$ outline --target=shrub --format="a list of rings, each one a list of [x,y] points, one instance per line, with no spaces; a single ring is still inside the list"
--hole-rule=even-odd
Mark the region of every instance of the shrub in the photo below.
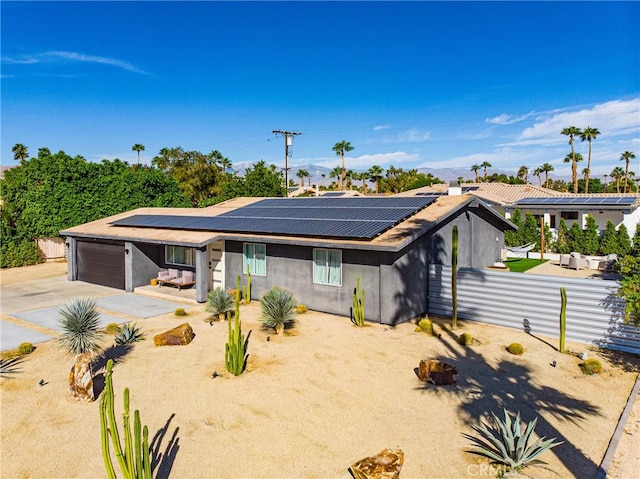
[[[529,466],[538,466],[546,463],[536,458],[545,451],[562,443],[563,442],[553,442],[555,438],[545,440],[544,436],[536,440],[533,444],[528,445],[537,422],[537,418],[529,422],[523,432],[521,425],[520,413],[518,412],[513,422],[509,413],[504,409],[505,420],[500,420],[492,411],[493,423],[493,428],[482,423],[478,426],[471,427],[483,437],[478,438],[467,434],[462,434],[474,443],[475,447],[468,452],[482,456],[490,459],[491,463],[505,467],[508,472],[518,472]]]
[[[61,346],[71,354],[76,355],[88,352],[98,352],[100,349],[99,343],[103,333],[100,328],[100,313],[97,309],[95,301],[90,298],[74,298],[66,305],[59,309],[59,317],[58,321],[62,329],[62,333],[58,340]]]
[[[433,325],[432,321],[427,318],[426,318],[419,320],[416,330],[418,332],[426,332],[430,334],[433,334]]]
[[[601,364],[599,360],[591,358],[593,359],[588,359],[583,362],[580,366],[581,369],[584,375],[591,375],[600,373],[603,369]]]
[[[184,308],[177,308],[174,313],[176,317],[177,316],[185,316],[187,314]]]
[[[274,328],[277,334],[282,334],[285,328],[289,328],[293,326],[296,312],[296,301],[291,292],[275,287],[265,293],[261,300],[261,322],[267,328]]]
[[[18,354],[22,356],[22,355],[26,355],[29,354],[35,350],[35,348],[32,343],[27,342],[23,342],[25,343],[20,344],[18,348]]]
[[[460,345],[466,346],[470,346],[473,342],[473,338],[471,334],[469,333],[464,333],[458,337],[458,341]]]
[[[116,335],[115,340],[116,344],[121,346],[134,343],[139,341],[145,339],[145,335],[141,332],[141,328],[134,323],[125,323]]]
[[[233,310],[234,306],[234,299],[230,293],[218,287],[208,293],[206,311],[215,314],[219,319],[223,319],[226,313]]]
[[[522,355],[524,352],[524,347],[519,343],[511,343],[507,348],[508,352],[514,355]]]
[[[112,322],[108,324],[107,325],[105,329],[105,330],[107,333],[115,335],[116,334],[119,332],[120,332],[120,325],[119,325],[116,323]]]
[[[42,253],[34,242],[25,240],[21,242],[4,241],[1,247],[0,264],[1,268],[19,267],[38,264],[43,262]]]
[[[296,306],[296,310],[297,314],[303,314],[307,312],[308,310],[308,308],[303,304],[299,304]]]

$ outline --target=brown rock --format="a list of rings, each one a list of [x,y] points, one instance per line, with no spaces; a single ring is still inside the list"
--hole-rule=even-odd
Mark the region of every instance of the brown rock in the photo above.
[[[398,479],[403,463],[404,453],[399,449],[393,450],[389,449],[385,449],[376,455],[362,459],[350,466],[349,471],[355,479]]]
[[[179,326],[163,333],[154,336],[154,342],[156,346],[173,345],[186,345],[190,343],[195,335],[191,327],[188,323],[184,323]]]
[[[92,354],[88,352],[76,356],[76,360],[74,365],[71,369],[69,377],[69,386],[75,397],[82,400],[90,401],[94,401],[95,399],[92,368]]]
[[[435,360],[421,360],[418,369],[418,378],[422,381],[428,381],[436,385],[451,385],[456,383],[453,377],[454,375],[458,374],[457,368],[451,365]]]

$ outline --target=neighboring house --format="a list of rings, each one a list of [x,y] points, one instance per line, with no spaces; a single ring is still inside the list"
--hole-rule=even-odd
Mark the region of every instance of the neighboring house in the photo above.
[[[509,185],[501,183],[464,183],[460,185],[461,191],[477,197],[507,218],[511,218],[515,209],[520,209],[523,218],[526,213],[530,213],[537,218],[543,218],[552,231],[556,232],[562,218],[569,229],[574,222],[579,223],[583,229],[586,225],[586,218],[589,214],[594,217],[601,233],[610,219],[617,229],[623,223],[627,229],[631,238],[635,234],[636,226],[640,221],[640,194],[576,194],[559,192],[530,184],[526,185]],[[421,195],[446,194],[450,186],[439,184],[406,192],[404,195]]]
[[[197,302],[206,302],[208,291],[216,287],[233,288],[240,274],[245,285],[249,267],[252,280],[252,298],[257,299],[275,285],[290,290],[300,302],[314,310],[349,316],[357,277],[366,293],[365,316],[367,320],[389,324],[396,324],[419,316],[428,311],[428,265],[433,264],[451,264],[451,229],[457,224],[459,232],[459,267],[481,268],[491,265],[497,260],[504,245],[504,230],[516,229],[511,223],[471,195],[434,197],[294,198],[237,198],[204,209],[158,208],[139,209],[71,228],[60,233],[67,238],[69,269],[67,278],[110,286],[131,292],[155,278],[159,270],[170,267],[194,271]]]

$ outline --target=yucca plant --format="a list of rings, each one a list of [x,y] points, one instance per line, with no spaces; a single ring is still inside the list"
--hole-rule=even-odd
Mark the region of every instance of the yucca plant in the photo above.
[[[121,326],[120,331],[116,334],[115,339],[115,343],[120,346],[131,344],[145,339],[145,335],[141,332],[141,328],[134,323],[126,323]]]
[[[297,302],[293,295],[288,291],[275,287],[265,293],[261,300],[261,322],[267,328],[274,328],[277,334],[282,334],[285,328],[289,328],[293,326],[295,316],[297,312]]]
[[[90,298],[74,298],[64,306],[60,308],[58,312],[59,316],[58,321],[62,329],[62,333],[58,340],[60,345],[71,355],[77,355],[89,352],[94,353],[100,351],[100,343],[103,333],[100,326],[100,313],[94,300]]]
[[[227,312],[234,310],[234,299],[229,292],[219,287],[208,292],[206,311],[218,316],[220,320],[224,319]]]
[[[508,411],[504,409],[505,420],[501,420],[492,411],[493,423],[493,428],[481,422],[479,426],[471,427],[483,437],[477,437],[467,434],[462,434],[474,443],[475,447],[467,452],[489,458],[492,464],[502,466],[512,474],[516,474],[526,467],[539,466],[546,463],[536,458],[542,453],[563,442],[554,442],[555,438],[545,440],[544,436],[536,440],[533,444],[529,444],[537,422],[537,417],[529,422],[523,431],[519,411],[513,421]]]

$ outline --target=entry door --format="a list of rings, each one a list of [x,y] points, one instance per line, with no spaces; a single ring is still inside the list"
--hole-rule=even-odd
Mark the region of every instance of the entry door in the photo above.
[[[224,241],[219,241],[212,243],[209,247],[209,265],[211,282],[210,283],[210,289],[215,289],[219,287],[223,289],[225,288],[224,273]]]

